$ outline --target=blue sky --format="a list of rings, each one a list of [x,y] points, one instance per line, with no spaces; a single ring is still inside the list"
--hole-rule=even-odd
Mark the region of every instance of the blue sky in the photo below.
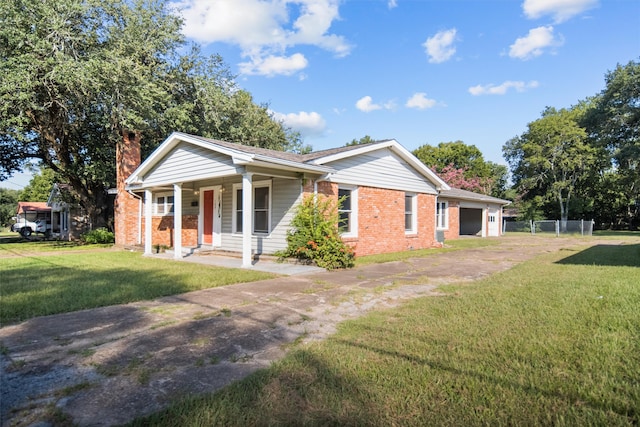
[[[275,116],[303,135],[304,141],[316,150],[337,147],[366,135],[379,139],[394,138],[409,150],[428,144],[459,140],[477,146],[488,160],[503,164],[501,148],[507,140],[526,131],[526,124],[538,118],[545,106],[568,107],[603,90],[605,72],[640,57],[640,2],[633,0],[523,0],[517,1],[439,0],[183,0],[173,4],[185,18],[184,35],[203,46],[205,53],[219,53],[237,77],[238,85],[252,93],[255,102],[268,104]],[[10,189],[28,183],[28,175],[16,175],[1,185]]]

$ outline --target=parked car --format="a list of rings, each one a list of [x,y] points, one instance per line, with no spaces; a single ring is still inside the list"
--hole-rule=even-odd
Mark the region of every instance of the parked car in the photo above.
[[[47,236],[51,233],[51,227],[47,224],[46,220],[39,219],[34,222],[24,219],[14,224],[11,225],[11,231],[20,233],[24,237],[29,237],[33,233],[41,233]]]

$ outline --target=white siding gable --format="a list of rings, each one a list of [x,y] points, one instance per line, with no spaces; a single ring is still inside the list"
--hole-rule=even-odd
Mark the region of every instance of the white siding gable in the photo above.
[[[201,179],[238,173],[231,157],[195,145],[182,142],[175,148],[168,153],[144,178],[144,185],[157,185],[178,182],[186,182]]]
[[[346,184],[400,190],[420,193],[437,194],[435,186],[405,161],[389,149],[382,149],[357,156],[349,157],[325,164],[334,168],[337,172],[330,176],[329,181]]]

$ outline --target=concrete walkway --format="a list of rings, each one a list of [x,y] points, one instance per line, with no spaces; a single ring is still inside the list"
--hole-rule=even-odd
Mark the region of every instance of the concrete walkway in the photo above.
[[[338,323],[361,315],[372,309],[393,307],[407,299],[438,294],[437,286],[444,283],[471,281],[507,269],[518,263],[542,253],[590,243],[584,239],[544,238],[502,238],[497,246],[434,254],[429,256],[335,272],[310,271],[304,274],[193,292],[154,300],[36,318],[0,329],[1,409],[2,425],[30,425],[46,418],[46,411],[55,408],[80,426],[107,426],[125,423],[137,417],[153,413],[188,395],[213,392],[281,358],[294,340],[310,341],[322,339],[333,333]],[[214,262],[194,257],[184,262]]]
[[[306,265],[293,262],[278,262],[276,258],[264,256],[257,260],[254,260],[249,268],[254,270],[289,276],[296,275],[310,274],[324,272],[324,269],[310,265]],[[182,258],[176,259],[179,261],[230,268],[243,268],[242,263],[242,259],[239,257],[216,254],[197,253],[188,254]],[[148,255],[149,257],[175,259],[172,252]]]

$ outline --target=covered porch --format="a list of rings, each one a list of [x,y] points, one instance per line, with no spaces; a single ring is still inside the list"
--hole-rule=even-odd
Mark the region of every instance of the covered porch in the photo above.
[[[184,258],[184,249],[197,247],[241,254],[241,267],[251,268],[254,254],[271,254],[286,247],[286,235],[296,206],[305,191],[313,191],[313,185],[309,186],[331,170],[327,167],[303,164],[283,158],[261,156],[256,148],[180,135],[171,135],[127,180],[127,191],[138,198],[137,237],[138,243],[144,245],[144,253],[151,256],[158,245],[173,247],[173,258]],[[291,153],[282,153],[284,157]]]

